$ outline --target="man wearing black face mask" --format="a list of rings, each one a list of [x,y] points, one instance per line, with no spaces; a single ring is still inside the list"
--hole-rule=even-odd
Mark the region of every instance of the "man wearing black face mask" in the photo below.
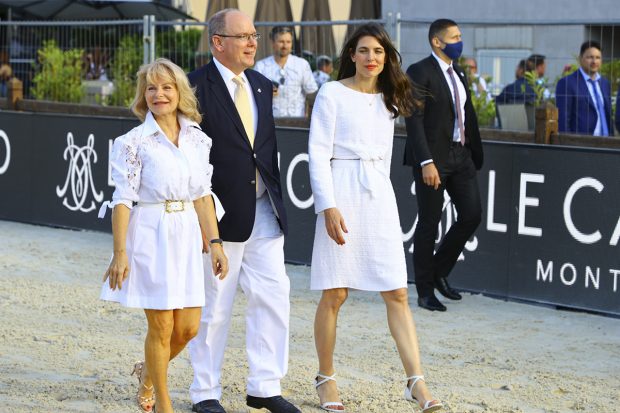
[[[404,163],[413,167],[418,209],[418,221],[414,235],[413,261],[419,306],[432,311],[445,311],[446,307],[434,295],[435,287],[445,297],[454,300],[461,300],[461,295],[448,284],[447,277],[455,264],[465,244],[474,232],[481,220],[481,204],[476,174],[483,162],[483,153],[476,115],[471,101],[469,89],[463,71],[455,62],[461,54],[463,47],[460,30],[454,20],[440,19],[432,23],[429,30],[429,42],[433,51],[430,56],[410,66],[407,71],[414,85],[414,97],[424,104],[406,119],[407,136]],[[458,214],[457,221],[449,228],[435,254],[435,241],[444,203],[444,191],[448,192]]]

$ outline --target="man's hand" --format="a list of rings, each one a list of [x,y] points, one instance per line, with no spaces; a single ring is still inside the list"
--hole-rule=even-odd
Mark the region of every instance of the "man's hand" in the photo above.
[[[422,166],[422,172],[423,180],[426,185],[431,186],[436,190],[438,189],[441,184],[440,177],[437,168],[432,162]]]

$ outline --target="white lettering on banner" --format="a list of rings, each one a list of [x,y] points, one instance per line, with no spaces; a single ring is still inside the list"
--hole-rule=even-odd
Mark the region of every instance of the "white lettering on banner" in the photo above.
[[[545,270],[543,267],[542,261],[538,258],[537,263],[536,280],[538,281],[542,279],[543,282],[547,281],[551,283],[553,280],[553,261],[549,261]]]
[[[4,161],[1,165],[0,168],[0,175],[5,173],[7,171],[10,164],[11,152],[10,142],[8,138],[8,137],[4,131],[0,129],[0,137],[4,143],[4,145],[6,149],[6,153]]]
[[[584,286],[586,289],[591,288],[598,290],[600,289],[601,275],[601,267],[592,267],[586,264],[584,272]],[[536,281],[549,283],[550,285],[553,281],[553,271],[554,265],[553,261],[547,261],[546,267],[541,259],[537,259],[536,268]],[[560,269],[560,279],[565,286],[571,286],[575,284],[578,276],[577,268],[571,263],[564,263]],[[612,290],[615,294],[618,290],[618,277],[620,274],[620,269],[609,269],[609,273],[613,278],[613,288]],[[602,279],[605,283],[605,278]]]
[[[598,180],[591,177],[584,177],[578,179],[570,185],[564,197],[563,206],[563,217],[566,228],[574,240],[582,244],[593,244],[599,242],[603,235],[598,229],[591,233],[585,233],[578,229],[572,217],[571,210],[574,199],[578,191],[586,187],[594,188],[600,194],[606,187]],[[527,196],[527,183],[545,183],[545,176],[541,174],[521,173],[519,189],[518,220],[518,234],[531,236],[542,237],[542,228],[526,226],[526,217],[527,207],[540,207],[540,198]],[[489,231],[506,233],[508,225],[504,223],[495,222],[496,171],[490,170],[488,175],[487,212],[486,229]],[[620,216],[609,240],[609,246],[617,246],[620,241]]]
[[[612,275],[614,277],[613,286],[613,292],[617,292],[618,276],[619,274],[620,276],[620,270],[616,269],[609,269],[609,271]]]
[[[287,191],[292,203],[299,209],[307,209],[313,205],[313,197],[312,193],[307,200],[301,200],[295,195],[294,190],[292,183],[292,178],[294,170],[298,163],[303,162],[309,162],[309,157],[307,153],[299,153],[294,157],[289,166],[287,172],[286,181]]]
[[[523,235],[527,235],[541,237],[542,235],[542,229],[535,227],[529,227],[525,225],[525,214],[527,206],[538,207],[539,205],[539,199],[534,197],[527,197],[527,182],[540,183],[544,183],[544,175],[539,174],[521,173],[520,178],[519,209],[518,207],[518,234]]]
[[[95,209],[95,202],[91,199],[89,207],[84,207],[90,192],[96,201],[100,203],[103,199],[103,191],[97,192],[94,185],[91,169],[91,157],[93,163],[97,163],[97,154],[94,148],[94,143],[95,139],[93,134],[88,135],[87,145],[81,148],[75,145],[73,136],[70,131],[67,135],[67,146],[64,151],[62,158],[69,161],[66,179],[63,187],[57,186],[56,191],[58,197],[64,197],[63,201],[63,205],[72,211],[80,211],[86,213]],[[65,195],[69,189],[73,205],[70,205]]]
[[[585,288],[589,288],[589,281],[591,280],[593,285],[595,289],[599,290],[600,278],[600,268],[596,267],[596,279],[593,272],[590,266],[586,266]]]
[[[620,215],[619,218],[615,228],[610,239],[610,245],[613,246],[617,246],[620,238]]]
[[[507,225],[502,223],[498,223],[494,222],[494,211],[495,189],[495,179],[496,173],[493,169],[489,171],[488,184],[487,211],[487,230],[491,231],[500,232],[507,232]]]
[[[562,281],[564,285],[570,286],[574,284],[576,280],[577,276],[577,273],[576,268],[573,264],[569,263],[564,263],[560,269],[560,278]],[[566,279],[565,274],[565,269],[569,267],[572,272],[572,279],[568,280]]]
[[[439,243],[445,235],[450,229],[453,223],[457,221],[457,214],[455,206],[454,206],[446,190],[444,193],[444,202],[442,208],[442,212],[445,212],[445,232],[443,229],[442,220],[438,224],[437,236],[435,242]],[[403,243],[405,243],[412,239],[417,224],[419,220],[419,213],[417,213],[412,228],[406,233],[402,234]],[[467,241],[465,245],[464,250],[472,252],[476,250],[478,246],[478,240],[475,235],[471,240]],[[411,186],[411,193],[416,196],[415,185],[415,180]],[[458,257],[458,261],[461,261],[465,259],[463,252],[461,252]],[[408,251],[413,254],[413,242]]]
[[[594,188],[597,192],[601,193],[604,188],[603,184],[599,181],[593,178],[585,177],[577,180],[570,186],[566,194],[563,205],[563,213],[566,226],[569,232],[575,239],[584,244],[592,244],[597,242],[602,238],[600,231],[597,230],[590,234],[586,234],[578,230],[572,219],[571,208],[572,200],[579,189],[586,187]]]
[[[112,171],[110,159],[111,159],[111,155],[113,146],[113,139],[109,139],[108,152],[108,176],[107,180],[108,186],[114,187],[115,185],[113,180],[111,176],[111,171]]]
[[[402,239],[403,243],[406,243],[412,239],[414,232],[416,225],[417,227],[418,219],[419,219],[417,213],[413,224],[410,230],[405,233],[402,233],[402,227],[401,229]],[[410,190],[411,194],[415,196],[416,195],[415,184],[415,180],[411,185]],[[413,244],[409,247],[409,252],[412,253],[413,251]]]

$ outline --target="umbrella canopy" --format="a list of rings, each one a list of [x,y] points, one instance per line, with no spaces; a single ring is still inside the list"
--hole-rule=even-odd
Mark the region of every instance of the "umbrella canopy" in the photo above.
[[[208,3],[205,19],[205,22],[209,20],[215,13],[221,10],[228,8],[238,8],[238,0],[209,0]],[[207,27],[205,27],[200,40],[198,48],[198,55],[206,57],[209,53],[210,48]],[[207,62],[207,60],[203,60],[203,64]]]
[[[157,20],[195,20],[194,18],[171,6],[170,1],[158,0],[140,0],[122,1],[110,0],[104,1],[96,0],[0,0],[0,9],[11,9],[11,15],[13,19],[24,20],[51,20],[134,19],[138,19],[146,15],[155,15]]]
[[[292,22],[293,20],[292,12],[289,0],[258,0],[257,3],[254,21],[259,22],[263,21],[280,22]],[[273,27],[266,26],[257,27],[257,32],[261,34],[262,38],[259,41],[256,57],[256,61],[271,54],[272,52],[271,42],[269,38],[269,33]]]
[[[379,19],[381,16],[381,0],[356,0],[351,2],[350,14],[349,18],[350,20],[367,19]],[[356,25],[349,25],[347,32],[347,38],[350,37],[357,27]]]
[[[306,26],[301,28],[301,43],[303,52],[310,52],[315,56],[322,55],[333,56],[337,53],[335,46],[333,30],[332,26],[326,26],[310,27]],[[305,0],[302,13],[302,21],[330,21],[331,18],[328,0]]]

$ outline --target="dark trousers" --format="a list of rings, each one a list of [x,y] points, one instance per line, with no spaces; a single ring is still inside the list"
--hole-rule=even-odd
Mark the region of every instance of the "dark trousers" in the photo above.
[[[424,184],[420,167],[413,167],[418,208],[418,221],[414,235],[414,243],[413,258],[416,287],[419,297],[428,297],[434,293],[434,283],[437,278],[447,277],[455,264],[467,241],[474,232],[481,220],[481,204],[475,166],[472,161],[469,149],[456,144],[451,147],[447,158],[441,162],[436,164],[441,180],[441,186],[436,190],[430,186]],[[457,211],[457,219],[443,239],[435,253],[435,243],[444,203],[444,189],[447,191]]]

